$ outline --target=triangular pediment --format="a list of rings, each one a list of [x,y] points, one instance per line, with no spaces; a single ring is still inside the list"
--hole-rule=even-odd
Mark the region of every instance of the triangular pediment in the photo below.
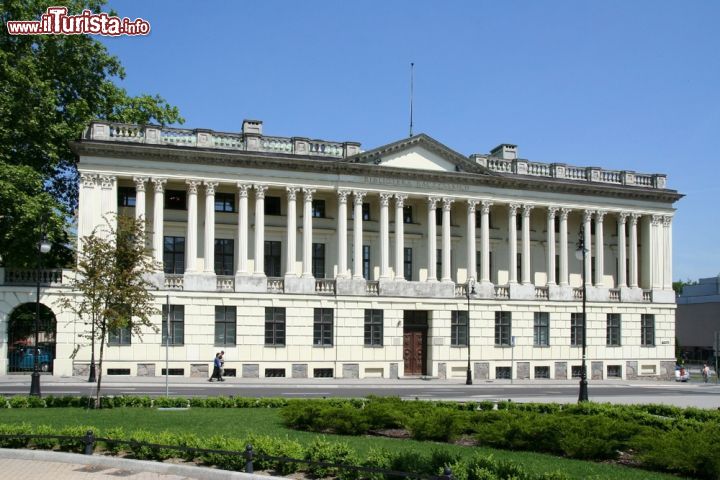
[[[488,170],[472,161],[468,158],[424,134],[420,134],[357,155],[346,160],[350,162],[373,164],[379,168],[388,167],[413,170],[441,172],[456,172],[463,171],[477,173],[492,174]]]

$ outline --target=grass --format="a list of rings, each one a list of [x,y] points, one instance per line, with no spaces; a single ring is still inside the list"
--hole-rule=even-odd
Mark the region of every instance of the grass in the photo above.
[[[110,428],[121,427],[127,432],[135,430],[182,432],[193,433],[199,436],[209,436],[217,434],[233,437],[242,437],[249,433],[258,433],[271,436],[289,437],[306,444],[319,434],[288,429],[282,423],[279,409],[210,409],[196,408],[184,411],[159,411],[155,409],[127,408],[100,410],[87,410],[75,408],[55,408],[51,409],[0,409],[0,423],[9,424],[28,422],[37,425],[46,425],[57,427],[84,425],[92,427],[100,433]],[[353,447],[361,456],[372,447],[383,448],[393,451],[407,451],[427,453],[433,450],[444,449],[466,456],[479,452],[518,463],[535,472],[550,472],[560,470],[577,479],[678,479],[674,476],[616,465],[578,461],[529,452],[517,452],[401,439],[361,436],[324,435],[330,440],[341,440]]]

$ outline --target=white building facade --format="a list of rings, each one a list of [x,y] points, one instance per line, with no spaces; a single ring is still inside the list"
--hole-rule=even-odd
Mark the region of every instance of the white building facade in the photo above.
[[[580,375],[583,322],[582,310],[583,282],[586,288],[588,378],[672,377],[674,368],[675,298],[672,288],[672,220],[679,193],[666,187],[666,176],[533,162],[518,158],[515,145],[501,145],[486,155],[465,156],[422,134],[363,153],[358,143],[263,136],[261,121],[244,121],[241,134],[94,122],[74,145],[81,175],[77,238],[89,235],[109,212],[131,215],[147,220],[147,239],[158,268],[155,277],[158,307],[169,304],[169,319],[157,314],[158,334],[148,329],[141,339],[117,331],[106,345],[104,375],[163,375],[167,348],[170,375],[208,376],[215,353],[224,349],[227,373],[241,377],[334,377],[338,378],[465,377],[469,360],[474,379],[570,379]],[[44,272],[41,300],[58,318],[53,374],[85,375],[91,350],[79,334],[85,327],[84,321],[58,309],[54,301],[71,271]],[[0,371],[9,369],[10,342],[9,319],[17,306],[34,300],[33,273],[5,270],[0,277],[0,330],[3,334]],[[576,251],[581,230],[587,252],[584,279]]]

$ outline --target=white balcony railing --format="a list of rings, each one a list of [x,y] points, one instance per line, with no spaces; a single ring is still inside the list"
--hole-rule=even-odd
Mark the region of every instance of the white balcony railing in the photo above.
[[[234,291],[235,287],[235,280],[233,276],[217,276],[216,283],[216,287],[217,291],[226,292],[230,292]]]
[[[284,278],[280,277],[267,277],[267,289],[268,293],[284,293]]]
[[[375,296],[379,295],[379,282],[377,281],[367,281],[366,284],[366,294]]]
[[[315,279],[315,292],[319,294],[332,295],[335,293],[335,279]]]
[[[164,281],[164,285],[165,289],[172,290],[183,290],[184,286],[184,276],[181,274],[165,274]]]

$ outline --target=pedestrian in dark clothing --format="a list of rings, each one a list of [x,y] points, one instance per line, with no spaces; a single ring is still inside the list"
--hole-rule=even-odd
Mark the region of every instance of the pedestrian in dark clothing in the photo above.
[[[223,381],[221,375],[221,371],[220,371],[222,364],[220,353],[217,353],[214,359],[213,364],[213,371],[211,376],[208,381],[212,382],[213,379],[217,379],[219,381]]]
[[[224,377],[224,351],[221,351],[219,355],[219,375],[218,380],[221,381],[225,381],[223,377]]]

